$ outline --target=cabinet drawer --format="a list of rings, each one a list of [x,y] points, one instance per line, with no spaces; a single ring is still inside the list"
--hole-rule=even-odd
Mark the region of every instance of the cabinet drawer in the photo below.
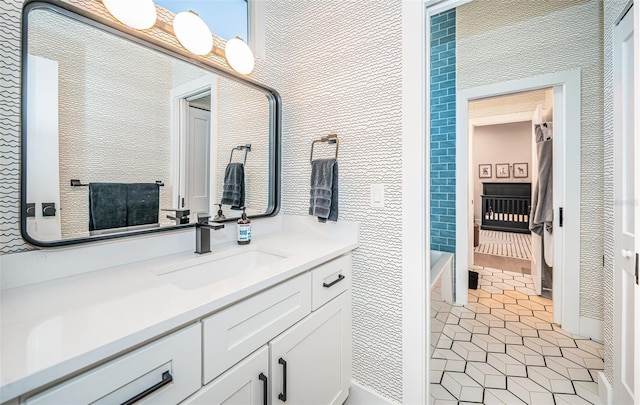
[[[103,404],[124,403],[154,386],[158,388],[139,400],[136,404],[148,403],[159,404],[176,404],[199,389],[201,385],[201,328],[198,323],[149,344],[130,353],[122,356],[35,396],[27,399],[25,403],[29,405],[54,404]]]
[[[253,405],[266,405],[264,399],[267,398],[269,369],[269,351],[266,345],[227,371],[183,402],[182,405],[228,405],[232,404]]]
[[[311,304],[310,281],[311,277],[309,273],[305,273],[299,276],[238,303],[203,320],[203,383],[205,384],[212,380],[271,339],[305,316],[310,313]]]
[[[312,270],[312,309],[314,311],[327,302],[349,288],[351,284],[351,254],[347,254],[323,264]]]

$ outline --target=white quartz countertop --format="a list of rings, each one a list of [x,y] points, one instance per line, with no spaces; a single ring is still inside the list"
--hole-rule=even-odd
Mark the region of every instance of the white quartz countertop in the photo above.
[[[213,245],[211,254],[197,255],[189,251],[88,272],[4,290],[0,294],[0,404],[44,385],[61,380],[68,376],[176,329],[198,321],[203,317],[255,293],[277,284],[356,248],[358,244],[358,226],[352,223],[322,224],[317,225],[304,217],[282,220],[283,225],[254,236],[251,244],[242,246],[228,241]],[[221,255],[251,250],[277,252],[284,258],[197,288],[184,289],[158,276],[167,269],[178,268],[185,263],[199,263]]]

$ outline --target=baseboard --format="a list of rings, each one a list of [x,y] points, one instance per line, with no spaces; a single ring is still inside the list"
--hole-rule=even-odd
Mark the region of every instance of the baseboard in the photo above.
[[[348,398],[344,403],[344,405],[398,405],[397,403],[389,399],[384,397],[367,387],[361,385],[354,381],[352,381],[350,389],[350,393]]]
[[[603,372],[597,372],[598,380],[598,391],[601,405],[613,405],[613,392],[612,387]]]
[[[580,330],[578,335],[585,337],[591,338],[591,339],[601,343],[603,342],[603,321],[591,318],[581,316],[579,320]]]

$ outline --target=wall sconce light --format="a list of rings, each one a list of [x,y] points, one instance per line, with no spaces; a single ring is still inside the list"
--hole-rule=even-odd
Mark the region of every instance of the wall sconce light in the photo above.
[[[157,17],[156,7],[152,0],[103,0],[103,3],[111,15],[119,21],[132,28],[141,30],[150,28],[156,23]]]
[[[179,41],[186,49],[195,54],[200,55],[205,55],[211,52],[213,45],[213,38],[210,30],[206,23],[194,12],[190,10],[187,12],[180,12],[174,17],[173,24],[173,28],[175,35]]]
[[[232,38],[227,42],[224,50],[213,45],[213,38],[210,30],[206,23],[194,11],[181,12],[174,16],[173,26],[157,19],[156,7],[152,0],[102,0],[108,11],[118,20],[124,24],[136,29],[147,29],[154,26],[163,31],[175,36],[183,47],[196,55],[205,56],[210,53],[223,57],[231,68],[241,74],[248,74],[252,72],[256,63],[252,52],[248,45],[239,37]]]
[[[227,41],[225,48],[225,58],[228,64],[237,72],[243,74],[248,74],[252,72],[254,68],[255,60],[252,52],[248,45],[238,36]]]

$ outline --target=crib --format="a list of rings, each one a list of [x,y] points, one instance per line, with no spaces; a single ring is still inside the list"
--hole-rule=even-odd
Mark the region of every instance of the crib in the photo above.
[[[531,205],[531,183],[483,183],[483,190],[481,206],[482,218],[481,229],[488,230],[523,233],[530,233],[529,228],[529,216]]]

